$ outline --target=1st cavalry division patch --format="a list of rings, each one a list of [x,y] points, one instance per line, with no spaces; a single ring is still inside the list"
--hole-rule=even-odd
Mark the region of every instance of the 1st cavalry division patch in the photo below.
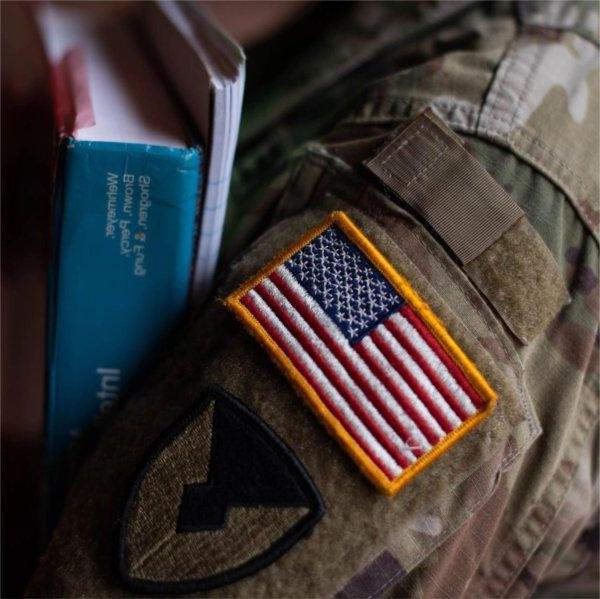
[[[208,388],[201,402],[162,436],[148,456],[131,490],[122,520],[119,567],[124,581],[135,590],[144,592],[181,593],[206,590],[234,582],[263,568],[282,555],[312,530],[324,513],[324,507],[319,493],[302,465],[287,446],[262,421],[240,402],[219,387]]]
[[[320,225],[306,234],[301,240],[226,299],[226,304],[265,347],[331,433],[383,493],[393,496],[403,486],[491,412],[497,397],[482,375],[449,334],[444,326],[405,278],[399,274],[343,212],[334,212]]]

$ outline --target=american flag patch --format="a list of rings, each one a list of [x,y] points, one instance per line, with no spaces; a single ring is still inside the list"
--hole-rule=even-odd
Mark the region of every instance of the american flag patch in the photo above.
[[[284,254],[226,299],[226,304],[263,344],[329,430],[382,492],[392,495],[492,411],[496,396],[482,375],[449,334],[445,327],[409,283],[384,257],[344,213],[335,211],[321,225],[310,231]]]

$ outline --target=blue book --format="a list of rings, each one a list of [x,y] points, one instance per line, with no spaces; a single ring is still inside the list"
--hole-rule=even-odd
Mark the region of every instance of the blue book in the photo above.
[[[47,423],[47,453],[51,463],[60,457],[80,431],[111,406],[137,377],[184,314],[187,304],[193,256],[194,232],[202,152],[197,148],[179,148],[128,143],[81,141],[68,137],[62,143],[59,172],[54,201],[54,255],[51,273],[49,311]]]
[[[73,442],[143,377],[144,372],[187,311],[201,212],[203,155],[196,127],[131,23],[136,14],[107,7],[45,3],[38,7],[37,16],[43,41],[52,67],[58,135],[56,177],[53,198],[53,249],[49,280],[46,415],[46,445],[50,518],[56,515],[63,487],[70,480],[71,447],[82,447]]]

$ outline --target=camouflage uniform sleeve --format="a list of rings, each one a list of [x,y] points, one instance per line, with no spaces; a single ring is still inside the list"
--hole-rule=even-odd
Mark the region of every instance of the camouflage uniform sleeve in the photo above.
[[[482,508],[398,587],[398,596],[455,596],[480,593],[484,596],[528,596],[536,592],[569,596],[581,592],[593,595],[597,586],[597,545],[598,467],[596,457],[598,428],[598,171],[587,166],[598,162],[598,15],[587,3],[520,3],[517,19],[498,19],[487,22],[479,30],[480,40],[475,51],[451,53],[388,79],[383,86],[375,86],[372,97],[349,123],[364,125],[400,122],[428,106],[464,135],[469,149],[518,202],[555,257],[573,299],[533,342],[515,346],[523,366],[526,390],[541,426],[541,437],[500,480],[499,486]],[[587,570],[572,586],[561,582]]]
[[[584,564],[598,510],[598,170],[598,80],[597,15],[587,3],[530,3],[518,9],[480,6],[442,23],[423,41],[424,55],[437,57],[398,70],[415,46],[392,44],[384,54],[389,76],[366,87],[361,78],[361,101],[330,133],[303,147],[269,199],[274,224],[234,263],[215,300],[203,311],[148,388],[129,399],[73,486],[57,531],[29,587],[30,596],[121,596],[152,592],[193,592],[202,596],[395,597],[525,596],[576,573]],[[324,387],[349,376],[356,384],[372,348],[343,368],[317,370],[319,352],[302,366],[282,325],[292,332],[295,299],[312,308],[299,311],[305,323],[324,312],[337,326],[331,345],[343,360],[355,327],[383,349],[387,333],[376,330],[388,318],[408,318],[438,352],[453,380],[448,406],[466,391],[482,404],[463,420],[474,425],[451,444],[452,424],[442,432],[444,451],[430,438],[422,458],[414,437],[405,445],[368,409],[359,420],[369,423],[379,445],[325,408],[338,395]],[[478,238],[467,213],[451,209],[471,195],[494,207],[510,200],[506,224],[475,257],[464,254],[463,240]],[[381,370],[372,362],[374,396],[385,397],[397,375],[414,391],[438,380],[427,372],[428,348]],[[387,181],[368,167],[374,159],[392,173]],[[414,463],[426,463],[410,481],[401,476]],[[360,384],[347,397],[348,406],[365,394]],[[415,382],[405,365],[422,364]],[[424,118],[425,143],[403,154],[422,135]],[[302,277],[318,281],[312,293]],[[403,399],[416,412],[417,399]]]

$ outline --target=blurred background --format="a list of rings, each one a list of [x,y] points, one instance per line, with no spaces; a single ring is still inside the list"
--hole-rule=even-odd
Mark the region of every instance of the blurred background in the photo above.
[[[2,250],[1,291],[1,357],[2,379],[1,383],[2,551],[2,596],[18,596],[37,558],[42,472],[42,452],[46,270],[48,260],[50,200],[54,138],[52,108],[49,85],[49,73],[38,37],[26,7],[17,2],[2,2],[1,7],[1,123],[2,210],[1,219]]]

